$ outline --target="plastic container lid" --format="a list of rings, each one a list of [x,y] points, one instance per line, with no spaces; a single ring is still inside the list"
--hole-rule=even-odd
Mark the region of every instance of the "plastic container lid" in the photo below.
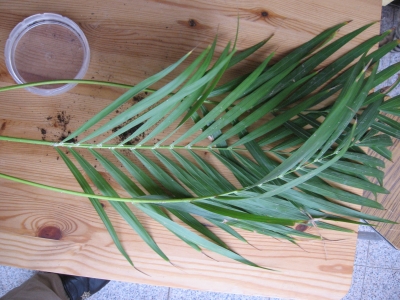
[[[7,68],[14,80],[20,84],[41,81],[67,79],[82,79],[88,68],[90,57],[90,51],[88,42],[84,34],[77,24],[67,18],[57,14],[48,13],[34,15],[27,18],[18,24],[12,31],[6,43],[5,52],[5,60]],[[76,84],[55,84],[42,86],[25,88],[29,91],[36,94],[47,96],[61,94],[73,88]]]

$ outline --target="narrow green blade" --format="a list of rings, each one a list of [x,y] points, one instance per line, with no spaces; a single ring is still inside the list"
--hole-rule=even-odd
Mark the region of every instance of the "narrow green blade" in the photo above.
[[[343,157],[347,159],[353,160],[368,166],[376,167],[380,167],[384,168],[385,167],[385,163],[381,159],[367,155],[367,154],[360,153],[348,151]]]
[[[185,81],[196,68],[201,61],[208,52],[210,48],[208,48],[202,52],[202,53],[194,62],[179,75],[173,80],[154,93],[148,96],[145,101],[141,101],[137,103],[116,117],[115,117],[105,124],[81,140],[83,142],[89,140],[114,128],[127,121],[134,116],[140,113],[151,106],[170,94],[172,92]],[[118,133],[116,136],[121,133]]]
[[[345,54],[341,57],[330,64],[326,67],[313,78],[310,82],[305,85],[303,89],[297,93],[292,95],[285,101],[284,105],[288,105],[295,102],[305,96],[313,92],[317,88],[318,88],[335,76],[342,70],[346,67],[358,57],[364,53],[368,52],[371,47],[376,44],[388,35],[391,31],[388,31],[379,36],[375,36],[354,48]],[[369,25],[365,26],[368,27]]]
[[[126,92],[111,104],[105,108],[100,112],[93,117],[83,125],[62,141],[65,142],[81,134],[97,123],[102,120],[108,115],[114,111],[120,106],[125,103],[129,100],[134,96],[146,88],[155,83],[167,75],[183,62],[191,53],[191,51],[175,63],[158,73],[148,78],[132,88]]]
[[[262,195],[264,196],[261,197],[269,197],[280,194],[282,192],[292,188],[301,184],[305,182],[309,179],[315,176],[316,176],[337,162],[345,153],[349,147],[351,142],[351,137],[353,136],[349,136],[346,141],[345,145],[330,161],[326,162],[322,165],[321,166],[310,171],[306,174],[285,184],[278,187],[273,191],[270,191]],[[261,183],[266,182],[262,180],[262,181],[258,182]],[[354,125],[353,132],[354,132],[355,127]],[[283,177],[285,176],[280,176]]]
[[[135,155],[151,174],[169,191],[176,197],[182,197],[189,198],[193,196],[181,185],[175,180],[167,173],[151,160],[143,154],[134,150],[132,151]]]
[[[347,85],[343,89],[338,99],[335,103],[333,108],[317,131],[292,155],[286,160],[261,180],[259,183],[265,182],[275,178],[286,172],[297,165],[301,161],[305,161],[311,157],[329,138],[336,128],[336,125],[341,123],[343,115],[343,111],[352,99],[354,94],[360,87],[360,82],[355,80],[361,75],[364,74],[365,70],[360,71],[363,62],[358,62],[358,68],[355,68],[352,74],[353,81],[349,81]],[[242,139],[243,141],[249,136],[253,134],[257,129]]]
[[[90,148],[90,151],[94,156],[103,166],[107,171],[132,197],[145,195],[134,182],[119,169],[106,158]],[[168,257],[165,255],[155,242],[147,231],[133,213],[132,214],[130,210],[125,212],[127,217],[131,218],[131,223],[130,223],[133,228],[148,245],[160,256],[165,260],[169,261]],[[122,207],[124,210],[128,209],[127,205]]]
[[[114,228],[110,220],[104,210],[99,200],[94,198],[88,198],[93,206],[101,219],[102,220],[112,239],[117,248],[120,252],[131,265],[134,266],[132,261],[129,256],[126,252],[122,245]],[[58,148],[55,148],[60,156],[64,161],[84,191],[87,193],[93,194],[94,193],[92,189],[89,184],[84,177],[72,162],[65,154],[65,153]]]
[[[174,231],[196,243],[196,244],[209,250],[237,261],[250,266],[257,267],[261,267],[257,265],[237,254],[225,248],[211,242],[206,239],[199,236],[195,234],[189,230],[179,225],[167,218],[161,216],[146,208],[142,205],[142,210],[147,214],[162,224],[169,229]]]
[[[182,141],[201,129],[209,123],[213,121],[219,114],[227,108],[237,99],[237,95],[241,95],[244,90],[256,79],[265,67],[269,60],[268,57],[249,77],[234,90],[234,92],[230,94],[215,107],[204,117],[198,122],[192,126],[189,130],[177,139],[177,140],[171,144],[174,145]],[[192,141],[189,145],[193,145]]]
[[[248,243],[246,239],[229,226],[222,222],[215,221],[211,219],[207,219],[207,221],[211,223],[215,226],[221,229],[230,234],[236,238],[246,243]]]
[[[338,30],[349,22],[344,22],[326,30],[315,37],[294,50],[278,62],[272,67],[267,69],[260,77],[256,79],[252,85],[246,90],[244,94],[247,94],[267,81],[276,76],[281,72],[287,68],[292,66],[305,58],[313,51],[318,48],[324,45],[328,41],[333,38],[337,30]],[[249,76],[245,75],[238,80],[234,80],[231,82],[216,89],[209,97],[217,96],[228,91],[231,91],[235,88]]]
[[[211,231],[204,225],[195,218],[189,214],[169,208],[168,210],[183,222],[197,231],[201,233],[212,241],[224,248],[229,249],[230,249],[220,238]]]
[[[267,216],[256,215],[252,214],[244,213],[238,211],[227,209],[213,205],[200,202],[194,202],[194,205],[209,211],[222,215],[228,216],[232,218],[244,220],[248,220],[257,222],[261,222],[275,224],[285,225],[292,226],[298,220],[294,220],[279,218],[275,218]]]

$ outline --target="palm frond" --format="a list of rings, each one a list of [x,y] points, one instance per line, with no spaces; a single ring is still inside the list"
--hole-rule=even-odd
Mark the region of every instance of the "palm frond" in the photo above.
[[[295,243],[297,238],[317,239],[321,237],[296,230],[293,226],[300,224],[338,231],[350,231],[336,223],[357,223],[359,218],[382,222],[390,221],[362,213],[349,204],[354,204],[383,209],[381,205],[375,201],[349,191],[335,184],[378,193],[389,193],[382,185],[384,161],[368,155],[364,148],[369,148],[386,158],[390,158],[391,137],[400,138],[400,124],[389,116],[399,116],[400,97],[384,101],[387,91],[370,91],[376,86],[400,71],[400,63],[378,73],[376,62],[399,43],[392,42],[372,52],[371,48],[390,32],[370,38],[321,70],[315,71],[318,66],[372,24],[367,25],[331,42],[336,31],[347,23],[342,23],[325,31],[272,65],[273,53],[266,57],[254,71],[219,86],[220,80],[229,69],[261,48],[269,39],[239,52],[228,43],[218,58],[213,61],[218,38],[172,80],[157,90],[150,87],[172,72],[189,57],[190,52],[164,70],[131,87],[121,96],[60,142],[40,141],[0,136],[0,140],[54,147],[81,187],[83,192],[62,189],[28,181],[0,173],[0,177],[33,186],[89,198],[119,250],[133,266],[99,200],[107,200],[149,247],[165,260],[169,260],[136,216],[132,206],[161,224],[198,252],[203,248],[251,266],[260,267],[231,250],[228,245],[203,223],[210,223],[247,244],[246,239],[233,228],[239,228]],[[114,188],[89,162],[87,155],[96,159],[118,187]],[[133,97],[144,91],[150,92],[148,97],[125,110],[122,106]],[[104,123],[113,113],[117,109],[123,112]],[[74,160],[60,150],[67,147]],[[12,90],[16,87],[6,87],[0,91]],[[127,192],[131,198],[120,196]],[[79,142],[70,142],[79,136]],[[358,57],[358,62],[349,66]],[[93,193],[96,188],[101,194]]]

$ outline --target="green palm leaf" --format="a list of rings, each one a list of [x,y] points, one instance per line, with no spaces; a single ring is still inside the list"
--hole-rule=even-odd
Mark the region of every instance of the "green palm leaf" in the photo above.
[[[212,228],[217,228],[246,243],[246,239],[233,228],[237,228],[296,243],[296,238],[321,238],[314,235],[294,230],[293,226],[298,223],[330,230],[350,231],[338,223],[357,223],[359,218],[381,222],[392,222],[366,214],[346,205],[350,203],[383,209],[376,201],[341,189],[330,182],[379,193],[389,193],[382,185],[384,163],[382,159],[368,155],[364,148],[369,148],[387,158],[392,157],[387,147],[393,144],[391,137],[400,138],[400,124],[389,115],[399,115],[400,97],[384,102],[385,93],[381,91],[370,93],[373,88],[400,70],[400,63],[377,73],[377,61],[396,46],[397,42],[392,42],[370,53],[370,48],[390,33],[370,38],[321,70],[315,71],[318,66],[372,24],[367,25],[329,43],[337,30],[347,23],[342,23],[323,32],[272,65],[273,52],[255,70],[222,85],[218,85],[229,68],[253,54],[270,39],[265,40],[241,52],[229,43],[214,61],[217,39],[196,58],[180,73],[158,90],[154,90],[150,87],[168,75],[188,58],[189,53],[167,68],[132,87],[60,143],[0,136],[0,140],[54,147],[78,182],[84,192],[43,185],[0,173],[0,177],[33,186],[89,198],[120,252],[133,265],[100,203],[100,199],[110,201],[112,206],[152,250],[165,260],[170,261],[135,215],[137,209],[164,226],[181,240],[197,251],[208,250],[253,267],[260,267],[231,250]],[[84,152],[99,161],[105,171],[112,179],[113,185],[84,158]],[[148,97],[125,110],[120,107],[143,90],[151,92]],[[62,150],[66,146],[80,169]],[[119,195],[123,189],[129,194],[130,199]],[[142,134],[147,135],[135,144],[131,143]],[[102,142],[94,144],[93,139],[101,136]],[[117,108],[123,112],[110,118]],[[78,136],[81,140],[76,143],[69,142]],[[372,72],[367,76],[369,65],[373,65]],[[11,90],[17,87],[5,87],[1,91]],[[85,178],[84,173],[91,179],[91,185]],[[380,184],[375,183],[369,179],[374,177]],[[353,66],[347,66],[361,56]],[[323,105],[318,109],[313,109],[316,104]],[[334,102],[325,102],[329,98],[334,98]],[[101,194],[94,193],[93,188],[97,189]]]

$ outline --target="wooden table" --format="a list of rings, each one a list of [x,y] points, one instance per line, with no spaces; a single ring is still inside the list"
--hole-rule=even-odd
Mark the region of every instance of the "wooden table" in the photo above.
[[[257,263],[280,271],[270,272],[245,266],[215,255],[217,262],[191,250],[155,222],[141,217],[143,224],[178,268],[172,266],[160,259],[134,234],[126,223],[105,203],[107,211],[131,257],[139,268],[152,276],[147,277],[133,269],[120,254],[88,201],[0,180],[0,264],[41,270],[158,285],[232,293],[304,299],[340,299],[348,292],[351,282],[356,241],[356,234],[324,232],[326,253],[322,241],[305,241],[300,243],[304,250],[285,242],[247,233],[243,233],[259,250],[232,239],[221,232],[217,232],[234,250]],[[5,42],[12,28],[25,17],[36,13],[53,12],[65,15],[79,24],[89,40],[92,58],[86,78],[133,84],[164,68],[195,47],[198,54],[219,31],[218,53],[227,41],[234,38],[238,12],[240,16],[239,50],[274,34],[273,38],[260,52],[233,70],[230,77],[249,71],[269,53],[275,49],[278,58],[294,47],[310,39],[323,30],[344,21],[354,20],[338,32],[340,36],[372,21],[380,20],[381,0],[321,0],[221,1],[181,1],[165,0],[143,1],[48,1],[44,0],[28,1],[0,1],[0,52],[4,49]],[[38,139],[42,137],[41,128],[46,129],[46,140],[56,139],[65,131],[72,130],[123,92],[114,88],[79,86],[68,93],[49,98],[35,96],[25,91],[17,91],[0,94],[0,134]],[[52,149],[42,147],[0,142],[0,168],[1,172],[31,180],[76,190],[77,185],[62,161]],[[333,58],[360,43],[379,31],[378,23],[358,37]],[[51,225],[61,230],[60,240],[39,238],[40,231]],[[0,64],[0,86],[8,85],[13,82],[1,59]],[[59,126],[55,120],[62,111],[71,118],[68,126]]]

